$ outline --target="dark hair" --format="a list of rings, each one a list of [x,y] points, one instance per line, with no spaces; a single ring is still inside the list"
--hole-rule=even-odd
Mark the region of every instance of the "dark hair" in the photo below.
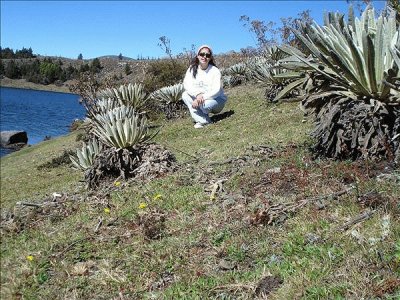
[[[190,65],[190,71],[194,70],[193,71],[193,77],[196,78],[199,64],[199,60],[197,56],[195,56],[192,60],[191,64]],[[213,66],[217,67],[215,63],[213,55],[212,54],[209,63],[209,65],[213,65]]]

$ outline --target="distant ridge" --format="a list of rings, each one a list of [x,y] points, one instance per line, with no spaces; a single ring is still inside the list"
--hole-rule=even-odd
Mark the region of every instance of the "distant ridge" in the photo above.
[[[96,58],[103,59],[119,59],[119,55],[106,55],[102,56]],[[134,60],[134,59],[129,57],[123,56],[122,55],[122,60]]]

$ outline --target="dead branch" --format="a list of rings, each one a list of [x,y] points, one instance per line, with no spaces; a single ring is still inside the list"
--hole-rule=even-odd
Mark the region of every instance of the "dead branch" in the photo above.
[[[377,210],[368,211],[370,210],[368,210],[359,215],[353,219],[347,222],[343,225],[337,228],[336,230],[342,231],[346,231],[347,230],[352,226],[356,224],[366,220],[370,218],[376,211]]]
[[[42,206],[42,205],[34,203],[24,202],[17,202],[17,205],[27,206],[41,208]]]
[[[79,239],[75,241],[70,244],[61,252],[57,255],[59,257],[71,249],[77,244],[90,238],[91,237],[85,237],[80,239]]]
[[[264,209],[258,211],[250,220],[250,224],[254,225],[265,224],[269,225],[276,221],[287,217],[287,215],[291,213],[295,213],[297,210],[311,202],[320,201],[324,199],[336,199],[337,197],[347,193],[355,188],[352,186],[343,190],[330,194],[313,197],[303,199],[298,201],[292,202],[282,203],[276,204],[269,206]],[[321,204],[318,205],[321,207]]]
[[[236,161],[242,160],[246,160],[247,157],[245,156],[240,156],[235,158],[231,158],[221,161],[217,161],[211,162],[208,164],[209,166],[220,165],[228,164]]]
[[[323,195],[307,198],[300,201],[306,201],[307,203],[312,202],[328,199],[332,199],[333,200],[342,195],[347,193],[351,191],[355,188],[354,186],[350,186],[340,191],[334,193]]]
[[[95,230],[94,231],[94,232],[98,232],[98,231],[102,225],[103,221],[102,217],[98,217],[100,218],[97,220],[99,220],[97,225],[96,226]]]

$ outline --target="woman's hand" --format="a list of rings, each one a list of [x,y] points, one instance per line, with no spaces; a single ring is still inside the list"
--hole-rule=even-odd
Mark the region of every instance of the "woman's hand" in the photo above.
[[[198,94],[200,95],[197,95],[195,100],[193,102],[192,107],[196,109],[197,108],[204,104],[205,100],[203,97],[203,94]]]

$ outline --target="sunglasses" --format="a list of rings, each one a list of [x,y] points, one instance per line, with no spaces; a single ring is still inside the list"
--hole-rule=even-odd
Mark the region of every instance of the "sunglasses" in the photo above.
[[[202,57],[210,58],[211,56],[211,54],[209,53],[199,53],[198,55]]]

